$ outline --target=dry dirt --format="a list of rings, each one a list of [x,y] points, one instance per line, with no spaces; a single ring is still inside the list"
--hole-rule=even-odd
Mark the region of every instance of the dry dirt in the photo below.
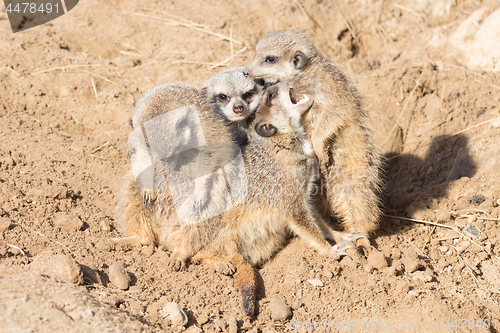
[[[500,55],[498,51],[500,14],[498,1],[458,0],[377,0],[262,0],[234,2],[228,0],[116,1],[82,0],[73,11],[49,23],[17,34],[11,32],[4,6],[0,5],[0,318],[1,332],[131,332],[142,331],[237,332],[282,332],[317,322],[345,331],[404,331],[411,332],[500,331],[500,184],[500,105]],[[320,256],[297,238],[259,270],[258,315],[253,320],[243,317],[239,295],[231,277],[218,275],[205,266],[190,265],[185,272],[170,272],[165,265],[169,254],[162,249],[115,247],[108,240],[117,236],[115,208],[120,181],[128,166],[127,141],[134,104],[147,90],[162,83],[182,81],[198,85],[224,66],[246,65],[253,58],[253,46],[266,32],[293,27],[305,31],[323,54],[333,60],[359,88],[375,129],[377,142],[386,158],[386,187],[382,195],[386,214],[372,243],[387,257],[388,268],[377,260],[360,264],[348,258],[337,262]],[[177,302],[189,319],[185,327],[174,327],[162,309],[169,302]],[[110,265],[121,263],[130,278],[130,288],[121,291],[110,280]],[[271,320],[278,311],[274,297],[288,304],[293,316],[287,320]],[[205,31],[233,37],[233,43]]]

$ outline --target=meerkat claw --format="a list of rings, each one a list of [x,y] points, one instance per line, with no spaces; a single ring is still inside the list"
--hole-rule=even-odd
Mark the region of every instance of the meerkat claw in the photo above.
[[[349,240],[355,242],[357,239],[362,238],[367,238],[367,236],[361,232],[359,231],[355,231],[353,232],[352,232],[344,238],[346,239],[344,240]]]
[[[350,248],[354,248],[357,249],[357,247],[353,244],[356,244],[356,240],[360,238],[366,238],[368,237],[364,234],[358,231],[354,231],[346,236],[344,238],[341,242],[337,244],[332,247],[332,251],[341,256],[346,255],[346,250]]]
[[[186,265],[184,261],[179,259],[169,259],[167,265],[172,271],[183,271],[186,269]]]

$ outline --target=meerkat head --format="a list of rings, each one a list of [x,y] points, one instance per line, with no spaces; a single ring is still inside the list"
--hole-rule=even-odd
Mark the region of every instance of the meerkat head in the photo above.
[[[292,89],[282,82],[281,82],[268,89],[265,98],[265,102],[259,108],[256,113],[256,117],[250,126],[249,132],[249,136],[253,136],[253,140],[262,141],[270,140],[273,147],[279,146],[287,150],[294,150],[299,147],[303,153],[312,154],[312,148],[309,143],[305,138],[305,132],[301,124],[301,117],[311,106],[314,100],[309,96],[303,95],[301,99],[296,98]]]
[[[253,60],[245,69],[245,74],[255,78],[262,78],[271,83],[279,79],[284,79],[289,80],[299,73],[307,69],[312,59],[320,55],[310,40],[301,32],[297,30],[283,30],[270,33],[264,36],[258,43],[255,49],[255,55]]]
[[[244,67],[236,67],[221,72],[214,75],[206,81],[202,91],[205,94],[212,109],[230,121],[240,121],[245,119],[254,113],[260,103],[263,93],[263,84],[262,80],[255,80],[243,74]]]

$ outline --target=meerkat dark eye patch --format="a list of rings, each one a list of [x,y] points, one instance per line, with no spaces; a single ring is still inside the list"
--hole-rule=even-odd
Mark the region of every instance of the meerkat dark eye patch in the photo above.
[[[272,87],[268,89],[267,97],[266,102],[266,104],[269,108],[272,104],[272,100],[277,96],[278,89],[276,86],[272,86]]]
[[[296,52],[293,58],[293,64],[295,68],[295,69],[300,70],[304,68],[307,62],[307,59],[304,53],[300,51],[296,51]]]
[[[273,125],[264,123],[266,124],[257,124],[255,128],[257,134],[263,137],[270,137],[274,136],[277,132],[277,128]]]

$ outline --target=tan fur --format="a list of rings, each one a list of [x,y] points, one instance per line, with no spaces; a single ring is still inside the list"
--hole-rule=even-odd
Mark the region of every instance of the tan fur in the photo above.
[[[254,59],[246,70],[251,76],[273,82],[279,80],[287,82],[297,95],[304,94],[311,95],[315,103],[302,118],[303,123],[321,167],[322,174],[326,183],[327,208],[331,216],[339,218],[348,232],[359,231],[368,235],[377,229],[380,215],[379,200],[377,195],[381,182],[380,168],[381,160],[373,141],[369,121],[362,107],[360,98],[356,90],[335,65],[321,55],[307,37],[298,30],[285,30],[271,33],[263,37],[256,46]],[[300,64],[301,54],[305,56],[305,62]],[[360,244],[369,247],[369,241]],[[295,67],[298,62],[300,68]]]
[[[144,203],[144,190],[137,185],[134,177],[130,172],[126,177],[126,183],[118,205],[119,227],[127,237],[113,240],[117,243],[166,245],[172,252],[170,264],[175,270],[183,268],[187,259],[208,262],[223,274],[234,274],[235,281],[242,294],[244,312],[248,315],[254,315],[257,282],[253,266],[262,264],[285,246],[289,235],[297,235],[311,247],[324,255],[335,254],[332,247],[326,240],[321,226],[325,224],[320,217],[314,215],[311,203],[311,187],[315,179],[316,158],[295,113],[303,113],[311,104],[311,100],[306,98],[303,104],[293,105],[290,100],[288,86],[279,85],[278,97],[267,103],[261,104],[248,130],[248,144],[241,149],[246,171],[246,180],[247,192],[245,199],[220,215],[192,225],[182,225],[178,218],[169,187],[164,188],[156,183],[160,178],[155,177],[154,198],[149,205]],[[210,141],[229,139],[229,134],[219,116],[209,109],[205,101],[201,101],[202,96],[190,87],[169,85],[155,89],[141,101],[134,117],[134,127],[139,128],[146,126],[145,122],[180,107],[194,104],[202,123],[205,136]],[[139,140],[132,141],[135,151],[131,158],[132,165],[142,163],[136,156],[146,156],[147,147]],[[275,126],[276,134],[262,137],[263,124]],[[162,164],[156,160],[155,153],[151,153],[156,172]],[[214,170],[221,167],[214,158]],[[210,130],[216,128],[217,132]]]
[[[192,256],[212,240],[221,228],[220,216],[215,216],[202,222],[187,225],[183,225],[179,219],[169,188],[165,182],[164,174],[165,170],[164,162],[158,159],[148,145],[139,140],[131,140],[131,158],[132,170],[135,165],[145,163],[141,158],[148,155],[151,159],[155,174],[153,188],[140,188],[131,172],[125,176],[125,185],[121,193],[117,209],[119,230],[127,237],[112,240],[115,242],[136,245],[146,245],[150,244],[166,246],[172,253],[169,264],[176,270],[183,268],[186,260]],[[133,118],[134,128],[139,130],[145,126],[147,121],[154,121],[160,116],[177,109],[189,106],[194,106],[203,129],[204,136],[209,144],[213,142],[223,142],[232,143],[231,135],[222,118],[212,111],[203,95],[197,89],[187,86],[174,84],[161,86],[150,91],[139,103]],[[212,171],[220,169],[232,156],[235,152],[229,148],[225,151],[211,154]],[[150,206],[145,204],[144,196],[151,191],[155,192]],[[214,196],[213,200],[221,200],[221,198]],[[171,131],[176,129],[165,128]],[[153,140],[154,136],[147,139]],[[181,171],[186,166],[182,165]]]
[[[315,216],[312,210],[310,194],[311,184],[315,181],[314,174],[316,160],[301,128],[296,128],[290,114],[296,106],[282,104],[283,95],[288,98],[288,88],[281,87],[279,92],[280,98],[273,100],[271,107],[263,103],[256,112],[256,117],[250,125],[248,133],[248,145],[242,149],[247,172],[248,194],[244,202],[222,215],[223,228],[215,241],[195,256],[192,260],[210,262],[221,271],[233,272],[228,263],[232,264],[235,257],[248,263],[254,266],[264,263],[287,243],[289,235],[297,235],[312,248],[324,255],[335,255],[332,247],[322,234],[320,217]],[[244,298],[243,306],[247,314],[253,313],[254,307],[250,300],[254,300],[255,283],[248,270],[235,278]],[[277,133],[269,137],[259,136],[257,128],[263,124],[271,124],[277,128]]]

